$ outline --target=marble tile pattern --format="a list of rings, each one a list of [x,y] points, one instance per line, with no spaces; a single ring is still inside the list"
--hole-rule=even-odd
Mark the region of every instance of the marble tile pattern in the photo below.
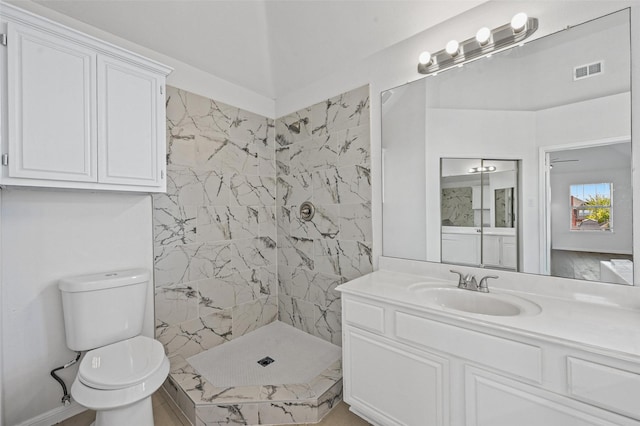
[[[277,268],[279,316],[280,320],[337,345],[341,345],[341,307],[339,293],[334,290],[339,284],[372,271],[371,177],[370,118],[369,86],[363,86],[275,120],[276,207],[278,260]],[[310,200],[316,207],[315,217],[309,222],[300,219],[299,205]]]
[[[308,383],[289,385],[280,385],[250,386],[217,388],[206,380],[181,356],[175,356],[172,361],[170,378],[163,386],[180,408],[194,425],[213,426],[230,424],[235,425],[287,424],[316,423],[336,405],[342,400],[342,373],[340,360],[335,362]]]
[[[458,187],[456,188],[443,188],[441,191],[441,217],[443,226],[474,226],[474,212],[472,208],[472,187]]]
[[[169,357],[188,357],[242,335],[277,319],[277,253],[275,123],[270,119],[172,87],[167,87],[167,193],[154,195],[155,285],[156,336],[163,343]]]

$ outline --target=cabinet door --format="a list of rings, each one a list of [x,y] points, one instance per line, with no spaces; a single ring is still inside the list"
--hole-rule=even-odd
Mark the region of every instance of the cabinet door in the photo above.
[[[479,254],[480,234],[442,234],[441,243],[442,245],[441,262],[460,264],[478,265],[480,262]]]
[[[589,426],[614,426],[638,424],[631,419],[616,415],[547,391],[528,386],[478,369],[466,367],[466,426],[473,426]]]
[[[345,331],[344,367],[345,393],[345,400],[364,415],[385,425],[434,426],[448,424],[448,413],[446,409],[448,402],[447,360],[414,350],[396,343],[390,344],[386,341],[364,332],[356,331],[349,327]]]
[[[164,181],[165,141],[159,139],[164,133],[165,119],[164,96],[161,92],[164,82],[163,77],[118,59],[104,56],[98,56],[98,104],[99,122],[98,145],[99,154],[98,179],[99,183],[151,186],[162,186]]]
[[[96,74],[96,56],[94,52],[67,39],[30,27],[8,23],[8,130],[9,177],[95,182],[97,177],[96,168],[96,113],[95,108]]]
[[[482,240],[482,264],[490,266],[501,266],[501,251],[502,239],[500,236],[492,235],[483,235]]]
[[[506,268],[517,268],[517,250],[516,237],[508,237],[503,237],[502,250],[502,266]]]

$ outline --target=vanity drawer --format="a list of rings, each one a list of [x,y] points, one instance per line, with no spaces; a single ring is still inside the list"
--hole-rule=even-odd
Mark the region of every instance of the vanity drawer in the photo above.
[[[539,347],[473,331],[458,327],[400,312],[396,312],[395,319],[395,331],[396,337],[484,365],[511,374],[540,383],[541,379],[541,363],[542,353]]]
[[[385,329],[384,325],[385,311],[383,307],[382,307],[348,299],[345,299],[343,309],[346,322],[384,335]]]
[[[639,401],[640,391],[640,374],[572,357],[567,357],[568,394],[575,398],[605,409],[640,419],[640,405]]]

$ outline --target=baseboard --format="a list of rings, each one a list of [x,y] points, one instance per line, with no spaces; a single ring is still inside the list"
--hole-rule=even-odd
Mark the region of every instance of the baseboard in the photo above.
[[[73,400],[69,406],[61,406],[19,424],[16,426],[51,426],[85,411],[87,409],[74,401]]]

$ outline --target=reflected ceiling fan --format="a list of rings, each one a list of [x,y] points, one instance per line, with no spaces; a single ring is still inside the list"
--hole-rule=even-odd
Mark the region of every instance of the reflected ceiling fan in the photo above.
[[[554,168],[554,164],[561,163],[578,162],[581,160],[577,159],[561,159],[557,158],[553,159],[553,158],[549,160],[550,168]]]

